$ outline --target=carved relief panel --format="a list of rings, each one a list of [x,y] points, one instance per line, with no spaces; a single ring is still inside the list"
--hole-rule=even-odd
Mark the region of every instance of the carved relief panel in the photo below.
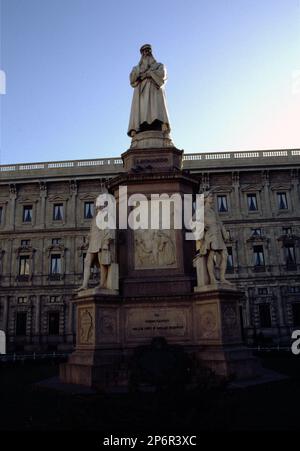
[[[94,344],[95,328],[95,316],[93,308],[81,308],[78,312],[78,340],[79,344],[85,345]]]
[[[221,338],[220,333],[219,319],[218,308],[217,304],[212,303],[205,305],[199,306],[197,309],[197,313],[196,317],[197,325],[196,329],[197,331],[197,338],[200,339],[213,340],[217,340]]]
[[[98,311],[97,328],[97,344],[106,343],[115,343],[119,341],[119,326],[118,311],[115,309],[103,309],[101,306]]]
[[[175,230],[136,230],[134,233],[134,261],[135,269],[146,269],[169,268],[176,268],[177,266]]]

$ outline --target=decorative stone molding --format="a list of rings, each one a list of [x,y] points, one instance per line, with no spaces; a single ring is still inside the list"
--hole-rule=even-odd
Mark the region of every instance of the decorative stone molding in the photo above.
[[[263,186],[260,184],[249,184],[245,186],[244,185],[241,189],[241,192],[245,193],[249,193],[253,192],[253,193],[262,191]]]

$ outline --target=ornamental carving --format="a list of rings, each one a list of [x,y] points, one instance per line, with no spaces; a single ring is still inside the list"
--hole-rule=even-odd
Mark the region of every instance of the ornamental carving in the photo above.
[[[218,323],[216,307],[215,306],[211,306],[209,307],[203,308],[200,310],[199,333],[200,338],[205,339],[219,339]]]
[[[92,344],[93,342],[94,330],[94,321],[93,310],[83,309],[79,311],[79,343],[82,344]]]
[[[176,250],[174,230],[152,230],[137,230],[134,235],[135,243],[135,268],[138,269],[171,268],[176,267]]]

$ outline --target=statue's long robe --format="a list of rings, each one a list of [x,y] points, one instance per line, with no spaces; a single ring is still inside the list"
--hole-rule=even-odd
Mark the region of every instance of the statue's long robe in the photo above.
[[[170,127],[165,95],[164,84],[167,78],[166,70],[164,65],[160,63],[154,63],[151,67],[151,77],[142,81],[138,80],[140,73],[140,69],[139,65],[134,67],[130,75],[130,83],[134,90],[128,132],[129,137],[132,131],[139,132],[141,124],[145,123],[152,124],[156,119],[166,124]]]
[[[227,250],[227,248],[224,240],[226,239],[226,231],[222,223],[218,218],[214,210],[210,207],[205,207],[204,212],[204,238],[202,241],[201,239],[200,254],[205,256],[208,250],[221,251]]]
[[[89,240],[88,253],[95,254],[94,257],[99,253],[101,253],[101,263],[105,265],[109,265],[112,261],[111,257],[110,242],[115,239],[115,230],[106,229],[102,230],[98,228],[96,221],[96,215],[92,220],[90,232],[89,236]]]

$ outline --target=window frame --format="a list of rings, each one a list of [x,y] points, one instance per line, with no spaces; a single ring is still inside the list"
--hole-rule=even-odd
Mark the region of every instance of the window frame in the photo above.
[[[21,276],[29,276],[30,274],[30,256],[28,255],[20,255],[19,258],[18,275]],[[22,268],[24,265],[24,271],[23,273]],[[25,263],[23,266],[22,262],[26,262]],[[28,269],[28,273],[27,271]]]
[[[15,336],[18,337],[25,337],[27,334],[27,328],[28,316],[27,311],[18,311],[16,312],[15,327]],[[23,317],[22,329],[21,326],[17,324],[20,320],[17,319],[21,317]],[[20,331],[21,328],[21,333]],[[25,317],[25,321],[24,319]]]
[[[259,210],[258,198],[257,193],[246,193],[247,207],[249,213],[251,213],[258,212]],[[251,202],[249,202],[249,199],[251,199],[253,203],[253,199],[252,198],[256,199],[255,200],[254,205],[255,208],[250,208],[251,206]]]
[[[55,222],[60,222],[64,221],[64,203],[60,202],[58,203],[54,203],[53,205],[53,209],[52,220]],[[56,208],[58,208],[59,216],[61,217],[57,217],[56,212]]]
[[[269,303],[262,303],[258,304],[258,311],[259,315],[260,327],[264,329],[269,329],[273,327],[272,323],[272,319],[271,304]],[[267,316],[263,316],[267,313],[265,312],[268,311],[268,318]]]
[[[62,255],[60,254],[51,254],[50,259],[50,275],[62,275]],[[58,271],[53,271],[54,268],[53,263],[54,260],[56,260],[56,265],[58,260],[60,262],[59,265],[60,272]]]
[[[47,317],[48,316],[47,320],[48,324],[48,335],[53,337],[54,336],[59,336],[60,334],[60,311],[58,310],[49,310],[48,313]],[[57,315],[57,321],[55,331],[51,331],[51,327],[52,327],[50,322],[52,314],[53,315]],[[55,333],[56,332],[58,333]]]
[[[278,211],[285,211],[289,210],[289,204],[288,195],[286,191],[277,191],[276,194],[277,203],[277,207]],[[282,209],[280,206],[280,202],[283,201],[279,199],[279,196],[281,196],[284,195],[285,202],[284,200],[283,204],[285,205]]]
[[[261,245],[254,245],[253,248],[253,264],[254,268],[264,268],[266,263],[265,264],[265,260],[264,247]],[[257,261],[257,257],[255,257],[255,254],[260,255],[258,254],[262,254],[262,263],[258,264],[254,262]],[[257,248],[261,248],[261,251],[257,251],[254,249],[259,249]]]
[[[23,224],[32,224],[33,222],[33,205],[29,205],[29,204],[27,205],[23,205],[23,211],[22,220]],[[29,212],[30,212],[30,220],[27,220],[26,218]],[[28,212],[26,216],[26,214],[26,210],[28,210]]]
[[[224,213],[224,214],[229,212],[229,205],[228,198],[227,194],[217,194],[217,207],[218,213]],[[223,203],[222,199],[226,199],[225,200],[224,210],[221,210],[220,208]],[[219,201],[220,199],[220,203]]]
[[[89,220],[93,218],[94,217],[95,209],[95,202],[93,201],[84,201],[84,216],[83,214],[84,220]],[[89,216],[87,213],[87,206],[90,206],[88,207],[89,209]]]

